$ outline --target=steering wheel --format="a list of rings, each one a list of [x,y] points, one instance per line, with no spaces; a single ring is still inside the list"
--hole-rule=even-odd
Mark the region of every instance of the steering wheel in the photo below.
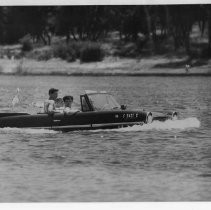
[[[119,107],[115,106],[117,107],[113,107],[112,109],[119,109]]]

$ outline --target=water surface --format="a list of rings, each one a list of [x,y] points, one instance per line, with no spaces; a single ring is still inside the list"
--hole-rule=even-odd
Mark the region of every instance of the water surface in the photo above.
[[[93,77],[22,76],[0,76],[0,110],[6,110],[10,105],[18,86],[21,90],[20,94],[21,104],[14,110],[33,112],[32,102],[46,100],[49,87],[55,87],[60,89],[60,96],[70,94],[74,96],[74,100],[79,102],[79,95],[84,93],[84,90],[105,90],[110,92],[116,97],[120,104],[127,104],[128,108],[140,108],[149,111],[158,111],[165,112],[173,110],[179,112],[179,120],[174,122],[167,122],[163,123],[155,122],[149,125],[114,130],[76,131],[68,133],[61,133],[53,131],[42,130],[7,128],[0,129],[0,202],[23,202],[96,201],[211,201],[211,195],[211,111],[211,91],[210,78],[202,77]]]

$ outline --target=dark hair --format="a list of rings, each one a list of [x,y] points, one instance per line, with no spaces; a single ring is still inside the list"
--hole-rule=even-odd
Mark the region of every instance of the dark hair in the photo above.
[[[63,99],[64,103],[66,100],[72,100],[73,102],[73,96],[64,96]]]
[[[52,88],[50,89],[49,90],[49,95],[55,93],[53,92],[58,92],[58,89]]]

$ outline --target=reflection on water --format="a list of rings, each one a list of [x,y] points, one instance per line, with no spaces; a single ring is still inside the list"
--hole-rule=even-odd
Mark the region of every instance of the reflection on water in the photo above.
[[[74,96],[74,100],[79,101],[79,96],[85,89],[98,90],[105,90],[111,92],[121,104],[126,104],[130,108],[142,108],[148,111],[177,111],[179,115],[179,120],[168,122],[154,122],[148,125],[112,130],[78,131],[63,133],[52,131],[28,129],[6,128],[0,129],[0,202],[59,201],[211,201],[211,183],[210,179],[211,169],[211,144],[210,140],[211,114],[210,78],[202,77],[173,77],[148,77],[27,77],[0,76],[0,110],[8,109],[15,94],[18,86],[20,90],[21,105],[15,108],[19,110],[30,110],[33,102],[46,100],[49,87],[55,87],[60,89],[59,95],[70,94]]]

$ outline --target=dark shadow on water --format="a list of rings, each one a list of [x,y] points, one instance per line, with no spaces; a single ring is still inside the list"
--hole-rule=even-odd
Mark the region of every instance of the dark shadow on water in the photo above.
[[[211,177],[211,173],[206,173],[208,174],[200,174],[199,177]]]

